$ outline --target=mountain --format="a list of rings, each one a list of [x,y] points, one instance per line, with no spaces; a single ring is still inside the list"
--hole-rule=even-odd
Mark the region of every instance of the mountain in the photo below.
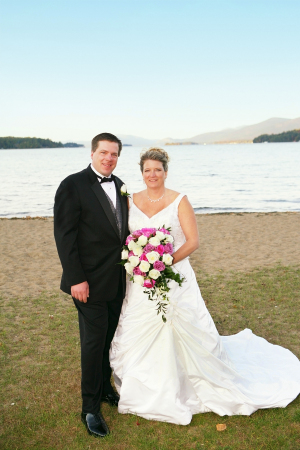
[[[158,140],[156,139],[148,139],[136,136],[120,134],[116,133],[124,144],[131,144],[132,146],[147,147],[155,145],[162,146],[167,143],[190,142],[201,144],[230,143],[231,142],[252,142],[253,139],[263,134],[276,134],[297,129],[300,129],[300,117],[295,119],[277,118],[272,118],[256,124],[234,128],[224,129],[224,130],[200,134],[192,137],[188,137],[180,139],[174,139],[170,137]],[[90,148],[92,142],[88,141],[78,141],[78,143],[82,144],[86,147]]]
[[[300,118],[293,119],[277,118],[272,118],[265,121],[252,125],[226,129],[219,131],[200,134],[192,137],[180,139],[165,138],[156,142],[156,144],[163,145],[166,143],[187,142],[195,142],[199,144],[212,144],[219,143],[242,142],[252,142],[254,138],[262,134],[275,134],[300,128]]]
[[[300,117],[295,119],[273,118],[267,120],[256,124],[232,129],[227,129],[216,132],[206,133],[197,135],[188,139],[194,142],[198,142],[199,144],[208,143],[239,142],[237,141],[252,141],[256,137],[262,134],[275,134],[300,128]]]

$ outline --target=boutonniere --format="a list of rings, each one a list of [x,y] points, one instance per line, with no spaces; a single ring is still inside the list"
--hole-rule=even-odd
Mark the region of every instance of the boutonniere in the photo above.
[[[124,183],[121,187],[120,191],[122,196],[130,197],[130,195],[127,191],[127,187]]]

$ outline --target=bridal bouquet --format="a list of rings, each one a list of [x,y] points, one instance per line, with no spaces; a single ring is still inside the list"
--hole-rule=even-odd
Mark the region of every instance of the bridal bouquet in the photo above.
[[[174,240],[170,233],[171,228],[144,228],[135,231],[127,237],[125,245],[121,254],[121,264],[125,266],[126,272],[131,276],[130,280],[144,287],[144,293],[148,294],[148,299],[157,302],[157,314],[162,313],[162,321],[166,322],[165,314],[167,309],[168,298],[167,293],[170,289],[168,286],[168,280],[174,280],[181,286],[184,279],[170,267],[173,260],[172,254],[174,253],[173,242]]]

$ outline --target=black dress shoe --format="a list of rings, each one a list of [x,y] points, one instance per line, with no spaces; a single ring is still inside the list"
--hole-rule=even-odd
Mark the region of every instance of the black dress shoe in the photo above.
[[[109,429],[101,413],[99,412],[98,414],[84,413],[81,414],[81,419],[84,424],[86,427],[89,434],[95,437],[104,437],[108,435],[109,435]]]
[[[108,394],[103,394],[100,401],[108,403],[111,406],[118,406],[118,404],[120,397],[117,393],[113,392]]]

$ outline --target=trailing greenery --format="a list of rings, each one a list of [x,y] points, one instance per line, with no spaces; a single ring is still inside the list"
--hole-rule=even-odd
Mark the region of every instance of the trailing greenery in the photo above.
[[[183,426],[148,420],[129,414],[118,414],[117,409],[106,404],[102,404],[102,411],[112,433],[106,438],[98,440],[88,435],[80,419],[81,402],[80,385],[80,350],[78,324],[76,310],[70,297],[64,294],[43,292],[36,296],[20,298],[0,298],[1,309],[0,320],[0,363],[2,367],[0,382],[1,399],[0,426],[0,447],[7,450],[201,450],[300,450],[300,396],[285,408],[259,410],[250,416],[219,416],[213,413],[194,415],[190,425]],[[224,335],[236,333],[247,327],[276,345],[284,346],[300,356],[299,302],[300,298],[300,267],[279,267],[259,269],[244,273],[238,272],[213,274],[209,275],[195,269],[203,297],[220,333]],[[217,432],[216,425],[221,423],[227,426],[225,431]]]
[[[7,137],[0,137],[0,149],[21,149],[50,148],[73,147],[83,147],[83,145],[70,142],[63,144],[60,142],[55,142],[49,139],[44,139],[33,137],[35,138],[25,137],[26,138],[14,137],[9,136]]]
[[[264,134],[259,136],[254,139],[253,138],[253,143],[274,142],[296,142],[300,141],[300,129],[298,130],[293,130],[285,132],[278,134],[270,134],[272,135]]]

